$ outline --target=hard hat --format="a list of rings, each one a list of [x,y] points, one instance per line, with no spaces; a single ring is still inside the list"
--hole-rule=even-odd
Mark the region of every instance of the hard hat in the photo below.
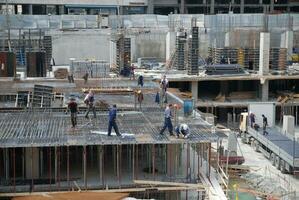
[[[188,129],[188,125],[187,124],[183,124],[181,125],[183,130],[187,130]]]

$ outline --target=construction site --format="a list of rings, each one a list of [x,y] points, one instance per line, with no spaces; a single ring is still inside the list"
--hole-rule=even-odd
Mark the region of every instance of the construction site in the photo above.
[[[291,13],[235,14],[231,12],[223,14],[177,14],[159,15],[153,14],[123,15],[125,8],[112,9],[110,14],[92,15],[93,3],[86,5],[66,5],[69,14],[32,14],[32,7],[20,6],[15,2],[6,2],[2,7],[0,18],[0,199],[24,200],[61,199],[161,199],[165,200],[182,199],[215,200],[238,199],[299,200],[299,118],[299,14]],[[181,131],[183,125],[188,127],[188,134]],[[75,102],[76,106],[75,113],[69,106]],[[271,1],[272,9],[279,7]],[[33,9],[42,9],[33,3]],[[64,9],[59,5],[55,7],[60,11]],[[142,6],[135,1],[135,7]],[[286,8],[293,9],[291,3]],[[108,132],[113,127],[112,135]],[[92,95],[92,100],[86,100]]]

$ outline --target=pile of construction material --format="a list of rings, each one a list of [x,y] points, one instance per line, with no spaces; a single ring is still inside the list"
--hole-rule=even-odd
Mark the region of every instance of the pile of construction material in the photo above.
[[[298,94],[291,92],[278,92],[277,102],[281,103],[282,104],[287,103],[289,101],[297,101],[295,102],[299,101],[299,94]]]
[[[209,65],[205,67],[205,73],[208,75],[226,75],[226,74],[231,76],[232,75],[237,75],[246,74],[243,67],[241,65],[235,64],[217,64],[213,65]]]
[[[227,100],[231,101],[232,100],[242,100],[255,99],[256,97],[256,92],[254,91],[239,91],[235,92],[231,92],[228,96],[223,95],[225,94],[220,93],[216,96],[214,100],[218,102],[225,102]]]
[[[65,68],[58,68],[58,69],[54,71],[54,77],[57,79],[63,79],[67,78],[68,74],[68,70]]]

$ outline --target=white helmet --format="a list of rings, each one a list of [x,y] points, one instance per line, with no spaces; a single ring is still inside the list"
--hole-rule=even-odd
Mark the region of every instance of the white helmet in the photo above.
[[[188,129],[188,125],[186,124],[181,124],[182,131],[183,130],[187,130]]]

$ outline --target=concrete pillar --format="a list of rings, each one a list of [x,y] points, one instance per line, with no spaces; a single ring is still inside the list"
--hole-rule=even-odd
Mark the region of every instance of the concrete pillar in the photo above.
[[[259,75],[265,75],[269,73],[269,63],[270,45],[270,33],[261,32],[260,35],[260,43],[259,60]]]
[[[268,101],[269,93],[269,81],[267,80],[263,80],[262,78],[260,88],[260,96],[262,101]]]
[[[154,0],[148,0],[147,14],[154,14]]]
[[[240,13],[244,13],[244,0],[241,0],[240,5]]]
[[[192,96],[194,100],[195,105],[196,105],[198,98],[198,81],[192,81],[191,84],[191,88]]]
[[[284,115],[283,118],[283,134],[284,134],[291,139],[294,139],[295,133],[295,120],[294,116],[290,115]]]
[[[28,147],[30,148],[25,148],[25,158],[26,162],[25,165],[26,179],[35,179],[39,178],[39,149],[36,147]]]
[[[138,49],[135,47],[137,46],[136,43],[136,36],[132,36],[131,39],[131,62],[137,62],[138,57],[137,59],[138,52],[137,54]]]
[[[61,15],[65,14],[64,6],[60,5],[59,6],[59,11],[58,9],[59,15]]]
[[[293,46],[294,42],[293,41],[293,31],[287,31],[283,33],[282,32],[281,39],[281,48],[287,48],[287,60],[290,61],[292,60]]]
[[[185,14],[185,0],[181,0],[180,9],[180,14]]]
[[[173,54],[175,50],[176,34],[175,32],[168,32],[166,36],[166,62],[170,60],[168,59],[170,59],[172,54]]]
[[[110,46],[109,51],[110,49],[110,55],[109,53],[110,57],[110,67],[115,67],[116,65],[116,42],[114,42],[110,41]]]
[[[225,35],[225,45],[223,46],[228,47],[230,46],[230,32],[226,32]]]
[[[228,138],[228,145],[227,149],[230,153],[231,156],[237,156],[237,138],[235,134],[235,132],[230,132]]]
[[[211,0],[210,10],[210,14],[215,14],[215,0]]]
[[[270,13],[273,13],[274,9],[274,0],[270,0]]]
[[[223,95],[228,96],[229,95],[228,86],[228,82],[226,81],[220,81],[220,93]]]
[[[59,181],[58,180],[58,159],[57,154],[58,156],[57,149],[59,147],[55,147],[54,150],[55,151],[54,154],[54,168],[55,182]]]
[[[33,8],[32,4],[29,4],[28,7],[28,14],[31,15],[33,14]]]

